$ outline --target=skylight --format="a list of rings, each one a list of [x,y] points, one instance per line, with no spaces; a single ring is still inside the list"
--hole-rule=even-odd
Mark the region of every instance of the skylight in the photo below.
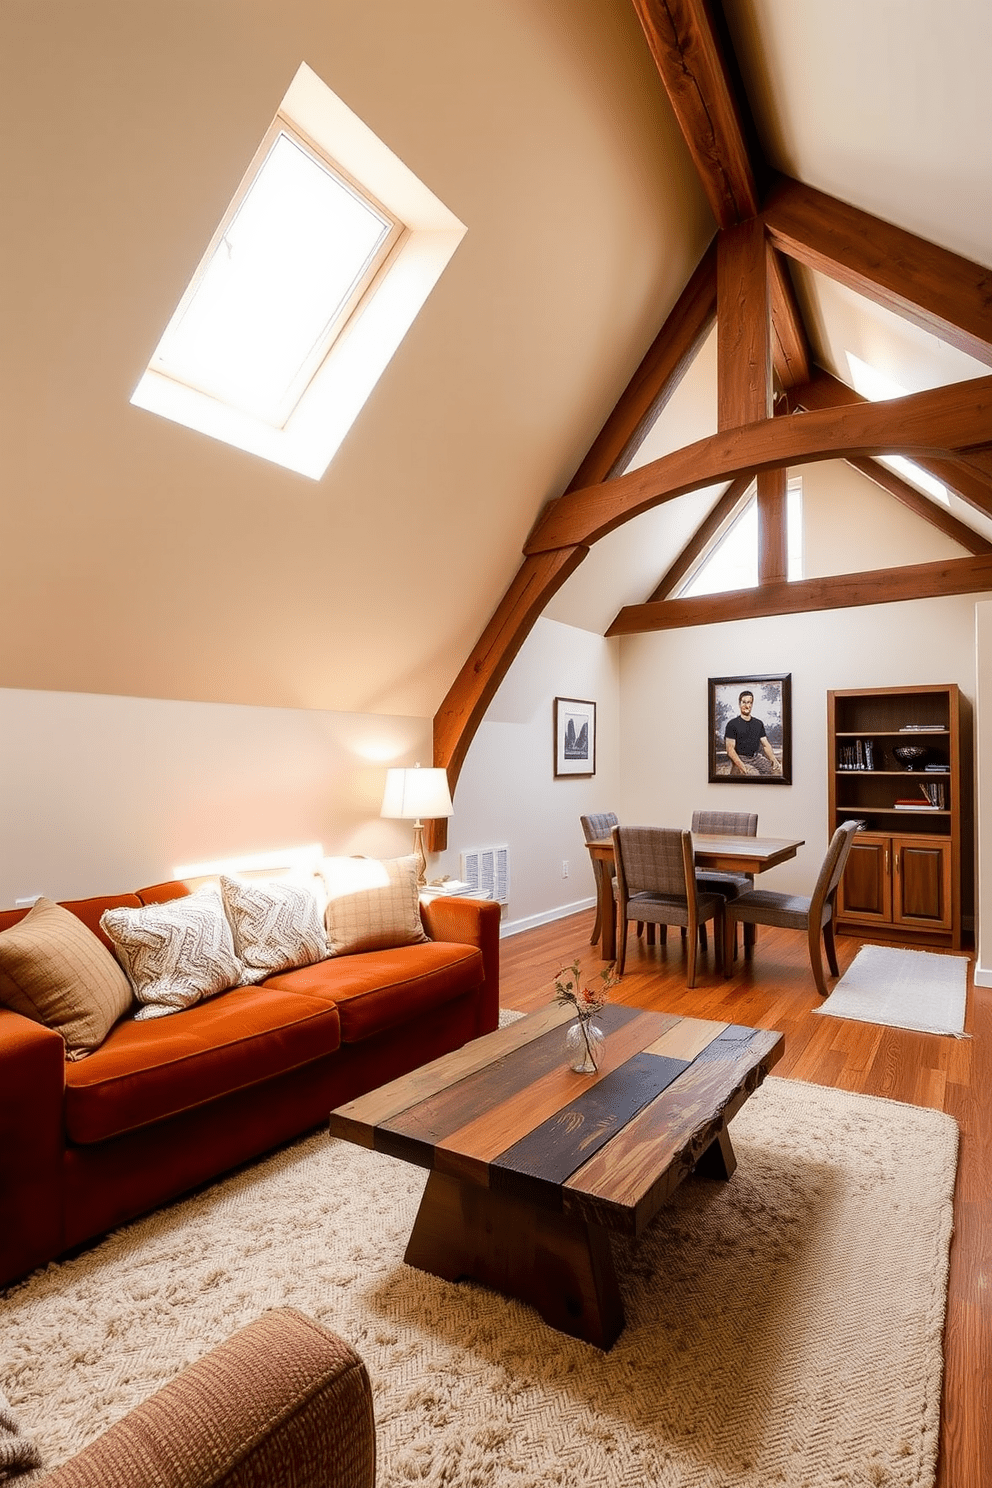
[[[353,293],[387,253],[390,239],[399,234],[398,224],[282,128],[220,240],[160,342],[150,365],[159,372],[277,427],[284,424],[334,338]]]
[[[316,479],[324,471],[464,235],[465,227],[303,63],[217,229],[130,402]]]
[[[758,515],[756,498],[752,486],[752,496],[735,520],[707,555],[685,586],[679,592],[679,598],[705,595],[758,587]],[[789,477],[787,488],[787,548],[788,580],[792,582],[803,577],[802,483],[800,476]]]
[[[848,351],[846,355],[854,387],[859,394],[870,401],[882,401],[906,395],[910,391]],[[902,477],[919,490],[946,505],[950,505],[949,495],[946,487],[913,461],[901,456],[879,456],[880,462]]]

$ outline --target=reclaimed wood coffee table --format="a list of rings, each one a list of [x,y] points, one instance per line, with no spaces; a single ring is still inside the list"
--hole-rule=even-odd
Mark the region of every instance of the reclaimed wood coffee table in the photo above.
[[[785,1040],[780,1033],[610,1004],[597,1019],[607,1036],[602,1064],[597,1074],[580,1075],[567,1068],[564,1039],[572,1011],[553,1004],[339,1108],[330,1117],[330,1134],[427,1168],[430,1174],[405,1256],[406,1262],[451,1281],[469,1277],[534,1306],[550,1325],[607,1350],[625,1325],[607,1231],[639,1235],[687,1175],[730,1178],[736,1163],[726,1125],[782,1054]]]

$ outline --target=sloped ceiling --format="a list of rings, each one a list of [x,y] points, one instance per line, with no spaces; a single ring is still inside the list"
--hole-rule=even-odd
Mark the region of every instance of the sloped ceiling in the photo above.
[[[0,685],[430,716],[506,587],[533,519],[564,487],[710,239],[714,225],[628,0],[495,0],[480,5],[438,0],[142,0],[5,0],[0,12],[3,204],[3,582],[0,586]],[[466,238],[324,478],[316,484],[129,406],[128,397],[300,61],[305,60],[468,226]]]

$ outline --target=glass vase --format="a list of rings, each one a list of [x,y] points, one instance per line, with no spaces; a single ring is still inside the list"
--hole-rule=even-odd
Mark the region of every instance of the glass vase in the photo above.
[[[579,1018],[567,1028],[565,1039],[566,1056],[570,1069],[580,1073],[591,1073],[597,1071],[602,1060],[605,1041],[605,1036],[602,1030],[591,1018],[585,1019]]]

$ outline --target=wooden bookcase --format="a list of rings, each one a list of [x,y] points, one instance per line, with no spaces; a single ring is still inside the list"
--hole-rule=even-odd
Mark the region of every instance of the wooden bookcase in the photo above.
[[[856,834],[837,900],[837,926],[878,940],[961,949],[961,896],[963,779],[961,737],[961,702],[956,684],[835,691],[828,692],[829,830],[854,817],[864,822],[864,829]],[[927,753],[909,769],[894,756],[893,749],[907,745],[923,747]],[[937,787],[938,809],[929,806],[921,786]],[[918,808],[897,806],[896,801],[918,801]],[[944,765],[943,771],[927,770],[925,766]]]

